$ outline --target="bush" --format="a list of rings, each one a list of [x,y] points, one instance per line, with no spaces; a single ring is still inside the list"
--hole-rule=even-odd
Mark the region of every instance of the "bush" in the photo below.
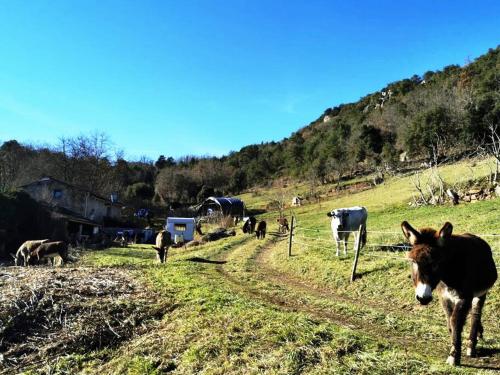
[[[55,222],[51,219],[50,214],[45,208],[34,200],[26,192],[11,192],[7,193],[0,193],[0,227],[3,231],[3,235],[0,238],[0,258],[6,259],[10,258],[9,253],[15,253],[20,244],[27,240],[46,238],[51,238],[55,227]]]
[[[142,201],[147,200],[151,200],[155,194],[154,189],[152,186],[143,182],[139,182],[134,184],[127,187],[125,194],[125,198],[129,201],[134,201],[138,200]]]

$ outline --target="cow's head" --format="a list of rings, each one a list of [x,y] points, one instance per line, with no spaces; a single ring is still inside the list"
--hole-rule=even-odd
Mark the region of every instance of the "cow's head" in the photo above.
[[[334,210],[328,213],[327,212],[327,216],[332,218],[332,220],[337,220],[338,222],[338,227],[342,227],[345,225],[345,221],[349,214],[347,211],[341,210]]]
[[[432,291],[435,289],[441,278],[441,269],[446,255],[445,244],[451,236],[453,228],[452,224],[448,222],[438,231],[428,228],[418,231],[411,226],[408,222],[404,221],[401,225],[404,234],[412,246],[407,256],[412,266],[412,279],[415,289],[415,295],[417,300],[423,305],[427,305],[432,299]]]

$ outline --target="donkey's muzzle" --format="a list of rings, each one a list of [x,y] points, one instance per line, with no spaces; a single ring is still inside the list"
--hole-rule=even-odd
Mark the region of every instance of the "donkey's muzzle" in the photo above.
[[[416,298],[418,302],[422,305],[426,305],[430,303],[432,300],[432,296],[422,296],[422,297],[417,295]]]

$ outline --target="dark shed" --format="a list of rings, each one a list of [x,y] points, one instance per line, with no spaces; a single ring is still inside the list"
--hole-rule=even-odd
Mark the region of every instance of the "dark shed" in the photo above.
[[[209,197],[202,203],[198,207],[197,212],[197,216],[210,216],[211,212],[221,214],[225,216],[240,217],[244,217],[244,209],[245,209],[243,201],[237,198],[225,197]]]

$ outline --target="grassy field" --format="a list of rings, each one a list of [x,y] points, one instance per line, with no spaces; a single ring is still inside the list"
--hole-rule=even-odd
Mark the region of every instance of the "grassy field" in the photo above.
[[[375,244],[396,244],[402,241],[399,224],[405,219],[416,226],[439,226],[448,220],[454,224],[456,232],[499,233],[500,199],[450,206],[409,208],[407,203],[412,195],[411,180],[408,176],[389,180],[372,189],[355,193],[345,192],[322,202],[293,209],[298,223],[292,258],[287,255],[287,239],[276,235],[275,212],[263,215],[269,222],[269,234],[265,240],[258,240],[237,230],[237,236],[193,248],[170,250],[167,265],[156,265],[152,249],[146,245],[86,253],[81,264],[99,270],[110,268],[125,270],[155,293],[166,308],[163,317],[149,321],[145,330],[116,348],[71,354],[57,360],[56,373],[145,374],[175,373],[180,374],[434,374],[487,374],[500,372],[500,291],[497,284],[489,295],[484,312],[485,340],[479,342],[480,358],[464,359],[462,368],[450,368],[444,364],[449,346],[444,316],[436,301],[426,308],[416,304],[409,276],[409,268],[401,252],[391,252]],[[362,253],[358,267],[359,277],[353,284],[349,282],[352,260],[352,243],[348,256],[335,257],[326,213],[334,207],[364,205],[369,209],[368,246]],[[443,167],[442,174],[448,183],[465,179],[470,168],[464,163]],[[281,188],[261,192],[252,198],[251,192],[242,197],[251,208],[262,208],[267,200],[280,193]],[[500,265],[500,240],[490,236],[490,241]],[[475,178],[489,173],[483,162],[474,167]]]

